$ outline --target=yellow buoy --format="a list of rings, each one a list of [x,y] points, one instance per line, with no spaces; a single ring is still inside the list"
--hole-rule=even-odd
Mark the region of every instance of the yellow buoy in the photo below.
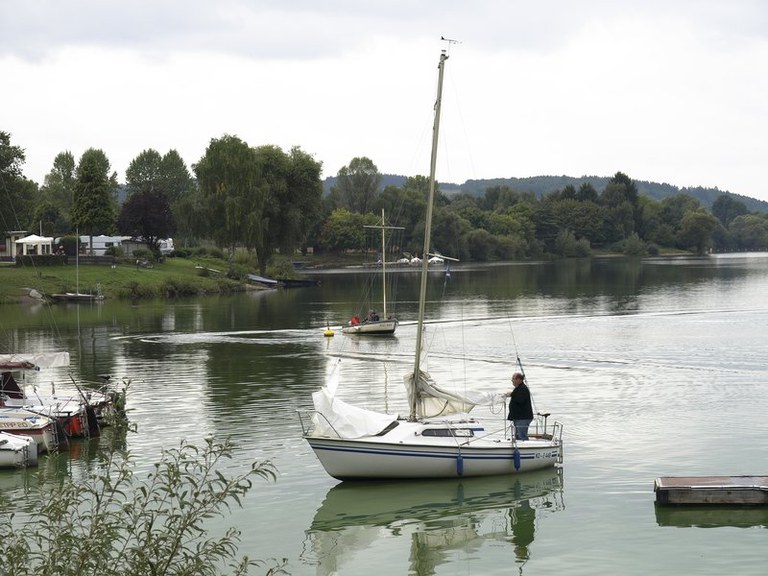
[[[329,328],[324,331],[324,336],[326,337],[330,337],[334,336],[334,331],[331,329]]]

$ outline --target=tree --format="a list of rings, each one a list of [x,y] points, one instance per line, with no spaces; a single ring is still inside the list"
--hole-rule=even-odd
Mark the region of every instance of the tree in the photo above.
[[[131,162],[126,170],[126,181],[129,195],[135,193],[153,191],[162,189],[160,185],[161,157],[159,153],[153,149],[143,150],[136,158],[134,158]]]
[[[434,221],[432,227],[432,237],[429,248],[433,252],[440,252],[448,256],[464,260],[470,255],[470,249],[467,242],[467,235],[472,229],[471,225],[459,215],[446,209],[437,209],[434,214]],[[420,228],[421,234],[418,238],[419,256],[423,250],[423,224]],[[482,230],[483,234],[481,239],[488,235],[487,231]]]
[[[680,229],[677,236],[678,245],[684,248],[692,250],[699,254],[703,254],[711,245],[712,234],[717,225],[717,219],[711,214],[703,210],[698,211],[687,211],[681,220]]]
[[[260,271],[263,274],[274,253],[279,249],[286,254],[292,253],[295,249],[303,246],[312,228],[321,217],[322,183],[320,179],[321,164],[297,147],[292,148],[290,154],[286,154],[277,146],[262,146],[255,149],[255,156],[261,172],[262,186],[266,201],[262,218],[261,235],[255,242]]]
[[[575,197],[578,201],[582,202],[589,201],[597,203],[599,199],[599,196],[593,185],[589,182],[585,182],[580,185]]]
[[[370,211],[379,189],[382,178],[376,166],[368,157],[357,157],[352,159],[349,165],[341,168],[337,174],[336,189],[343,206],[351,211],[363,214]]]
[[[17,230],[31,223],[34,200],[37,190],[37,186],[22,176],[22,167],[25,161],[25,153],[23,149],[11,144],[11,134],[0,130],[0,192],[2,199],[0,203],[0,229],[7,230]]]
[[[260,238],[263,214],[266,203],[266,194],[262,185],[261,166],[256,157],[255,151],[239,138],[235,136],[226,135],[219,139],[212,139],[203,157],[193,168],[198,180],[212,237],[220,247],[226,247],[232,254],[237,244],[243,244],[249,249],[255,248],[255,239]]]
[[[158,252],[158,240],[171,237],[175,232],[175,224],[170,205],[166,196],[161,190],[142,190],[131,194],[121,208],[117,223],[118,229],[121,234],[142,238],[154,252]]]
[[[198,239],[210,234],[209,229],[205,202],[201,193],[198,189],[193,187],[178,200],[171,205],[172,211],[177,229],[176,235],[180,237],[181,245],[186,246],[193,245]],[[174,243],[179,247],[179,242]]]
[[[579,201],[575,199],[562,199],[552,204],[553,213],[558,226],[562,230],[569,230],[579,239],[587,239],[589,243],[600,246],[605,244],[604,228],[603,223],[605,222],[608,209],[591,201]]]
[[[746,205],[727,194],[722,194],[712,203],[712,213],[720,221],[723,226],[727,229],[734,218],[747,214],[748,212]]]
[[[90,245],[92,249],[92,238],[94,234],[110,232],[115,226],[115,203],[113,194],[117,187],[116,173],[109,175],[110,163],[102,150],[90,148],[83,153],[77,167],[74,188],[74,197],[72,219],[74,226],[91,237]]]
[[[65,234],[70,231],[70,227],[59,206],[48,200],[42,200],[38,202],[33,214],[33,218],[34,222],[38,223],[43,235],[49,236]]]
[[[321,230],[319,242],[321,249],[334,253],[341,253],[347,250],[363,248],[365,242],[364,229],[364,220],[361,214],[353,213],[346,209],[340,208],[333,211],[325,221]]]
[[[739,249],[744,250],[764,250],[768,249],[768,219],[763,215],[748,214],[735,217],[731,223],[730,230],[734,238]]]
[[[625,174],[621,172],[617,172],[611,179],[602,193],[600,197],[601,202],[607,206],[612,207],[618,206],[624,202],[629,202],[633,207],[637,206],[639,196],[637,188],[634,182]]]
[[[161,159],[159,174],[160,187],[168,198],[172,206],[184,198],[189,194],[194,192],[196,188],[194,180],[184,161],[175,149],[171,149]]]
[[[148,244],[151,250],[158,252],[158,241],[175,233],[176,227],[167,191],[168,180],[163,173],[163,159],[157,151],[149,149],[142,152],[132,160],[126,171],[126,182],[129,195],[121,210],[118,219],[118,229],[123,234],[140,237]]]
[[[609,209],[606,214],[606,224],[605,233],[607,241],[612,242],[626,238],[641,227],[641,217],[638,205],[639,195],[635,183],[626,175],[621,172],[617,172],[607,185],[600,197],[600,203]]]
[[[467,234],[467,245],[469,256],[476,261],[488,261],[495,254],[497,246],[496,237],[492,235],[484,229],[474,229]]]
[[[5,178],[17,178],[22,176],[22,166],[25,161],[25,150],[17,146],[12,146],[10,142],[11,135],[8,132],[0,131],[0,174]]]
[[[74,195],[75,173],[76,166],[73,154],[68,151],[58,153],[54,160],[52,169],[45,177],[41,192],[43,200],[57,207],[61,216],[67,225],[71,225]]]

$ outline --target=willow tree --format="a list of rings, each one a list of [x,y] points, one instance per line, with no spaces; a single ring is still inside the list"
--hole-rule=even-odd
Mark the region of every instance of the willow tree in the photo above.
[[[255,244],[261,273],[264,273],[267,265],[277,250],[289,255],[296,249],[304,246],[310,231],[322,217],[322,182],[320,178],[322,165],[298,147],[294,147],[288,155],[276,146],[262,146],[255,150],[261,170],[266,201],[262,224],[262,238]]]
[[[204,155],[193,168],[198,180],[198,184],[206,210],[211,236],[219,246],[228,249],[231,255],[239,244],[252,249],[261,236],[266,197],[266,191],[263,185],[260,162],[257,161],[256,152],[245,142],[236,136],[226,135],[219,139],[212,139]]]
[[[104,152],[99,149],[90,148],[83,153],[77,167],[76,178],[73,188],[74,195],[72,215],[72,223],[81,232],[85,232],[90,238],[90,244],[92,250],[92,239],[94,234],[111,232],[115,226],[116,208],[114,193],[117,188],[116,172],[110,175],[110,164]]]

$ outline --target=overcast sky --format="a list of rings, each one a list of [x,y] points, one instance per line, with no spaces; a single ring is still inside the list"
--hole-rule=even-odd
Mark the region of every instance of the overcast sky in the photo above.
[[[77,158],[90,147],[103,149],[122,182],[129,162],[145,149],[177,150],[190,167],[202,157],[210,140],[231,133],[253,146],[273,144],[288,152],[295,145],[323,163],[323,177],[334,175],[354,157],[368,156],[383,174],[428,175],[432,116],[442,35],[462,42],[449,47],[438,163],[439,181],[547,175],[611,175],[620,170],[632,178],[686,186],[710,186],[768,201],[768,2],[757,0],[376,0],[0,0],[0,127],[26,152],[25,175],[41,184],[57,153],[68,150]]]

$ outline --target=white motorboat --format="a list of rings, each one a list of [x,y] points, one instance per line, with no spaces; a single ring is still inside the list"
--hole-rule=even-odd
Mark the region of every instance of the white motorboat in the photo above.
[[[38,455],[37,444],[31,436],[12,434],[0,431],[0,469],[5,468],[12,468],[36,466],[38,461]]]
[[[56,421],[46,416],[38,414],[22,408],[0,407],[0,432],[11,434],[31,437],[37,445],[38,453],[51,452],[68,448],[68,441],[62,430],[58,429]]]
[[[421,360],[432,214],[436,184],[435,173],[443,78],[447,54],[444,49],[440,56],[437,96],[435,105],[429,192],[426,215],[415,354],[413,372],[404,378],[408,395],[410,412],[407,418],[362,409],[349,404],[336,397],[337,382],[333,378],[320,390],[313,394],[314,410],[309,427],[301,419],[304,436],[328,474],[340,480],[369,479],[449,478],[503,475],[553,467],[562,460],[562,426],[556,422],[549,428],[529,435],[529,440],[517,440],[513,426],[505,425],[491,431],[467,413],[478,403],[440,388],[421,367]]]

